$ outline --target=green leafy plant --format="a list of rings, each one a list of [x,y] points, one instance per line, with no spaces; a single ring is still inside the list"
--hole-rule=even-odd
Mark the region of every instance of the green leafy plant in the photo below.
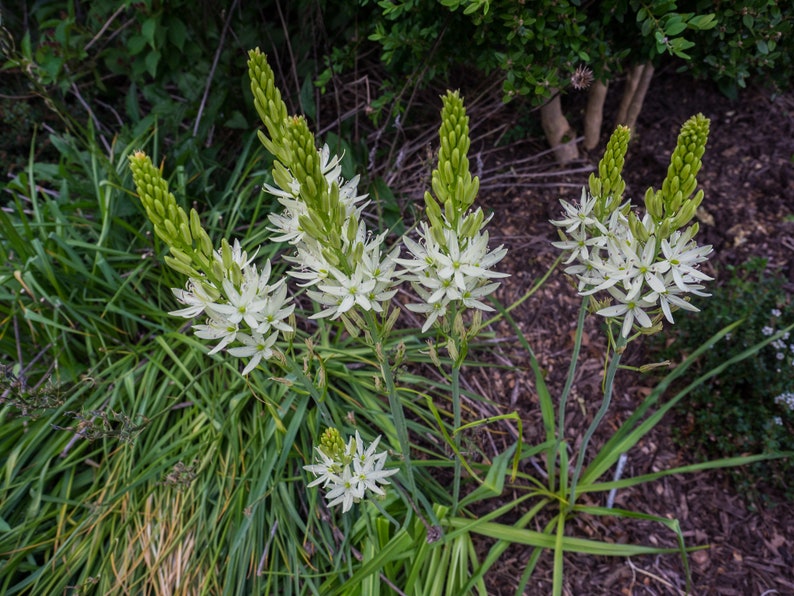
[[[238,55],[265,37],[286,57],[280,65],[295,83],[288,100],[310,112],[316,100],[310,87],[324,42],[319,22],[313,20],[308,27],[305,16],[322,8],[313,0],[294,2],[284,7],[273,1],[254,5],[232,0],[211,0],[198,5],[182,0],[166,2],[147,0],[141,2],[105,0],[86,2],[78,0],[52,0],[33,3],[12,3],[2,10],[2,69],[27,82],[16,94],[33,94],[46,99],[46,105],[62,119],[71,134],[80,134],[90,120],[100,137],[129,132],[125,140],[156,130],[160,146],[168,146],[170,160],[184,166],[215,165],[215,177],[234,168],[234,158],[223,154],[226,139],[239,137],[241,130],[249,129],[247,87],[235,68]],[[346,10],[337,10],[331,20],[344,31],[352,17]],[[209,186],[205,180],[195,186],[197,194]],[[299,96],[308,81],[309,96]],[[283,8],[281,20],[269,18]]]
[[[790,398],[794,389],[794,344],[788,330],[794,322],[794,306],[783,290],[784,278],[769,269],[764,259],[755,258],[740,266],[729,266],[720,274],[723,281],[708,300],[710,317],[684,317],[676,329],[673,341],[659,349],[659,357],[677,362],[722,327],[736,321],[742,322],[715,347],[702,355],[695,365],[698,370],[706,370],[754,345],[766,344],[752,359],[737,363],[718,377],[692,391],[686,403],[686,411],[678,414],[687,421],[680,425],[677,437],[680,445],[706,458],[736,456],[746,453],[773,453],[793,450],[794,399]],[[788,498],[794,498],[791,476],[794,463],[789,459],[754,464],[733,475],[743,492],[755,499],[763,498],[763,486],[772,486],[784,491]]]
[[[726,95],[736,99],[740,90],[751,84],[771,86],[779,90],[789,89],[792,83],[792,56],[794,52],[791,41],[794,24],[794,11],[789,3],[746,0],[736,4],[720,4],[715,8],[713,3],[705,2],[696,3],[698,9],[715,10],[717,26],[710,30],[697,32],[694,36],[693,60],[687,66],[695,75],[715,81]]]
[[[646,2],[619,0],[586,4],[570,1],[519,2],[495,0],[451,0],[436,3],[416,2],[379,2],[371,23],[370,39],[379,43],[382,49],[381,59],[400,80],[407,74],[418,86],[435,77],[444,82],[458,69],[503,73],[503,92],[505,101],[523,97],[539,108],[544,133],[559,162],[566,163],[577,159],[576,133],[562,110],[561,97],[568,89],[591,89],[585,120],[585,147],[592,150],[599,142],[608,82],[627,69],[629,73],[616,123],[633,128],[656,65],[667,57],[688,61],[694,32],[712,29],[716,23],[714,15],[707,7],[699,7],[701,12],[682,10],[674,0],[657,0]],[[462,37],[472,41],[467,44],[454,43]]]

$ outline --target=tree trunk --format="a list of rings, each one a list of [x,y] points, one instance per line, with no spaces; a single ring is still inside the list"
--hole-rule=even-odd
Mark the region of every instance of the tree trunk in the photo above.
[[[555,94],[551,100],[540,108],[542,126],[547,140],[554,152],[556,160],[561,166],[579,158],[578,151],[575,140],[576,134],[569,124],[562,111],[560,98],[560,94]]]
[[[637,65],[629,72],[627,83],[618,113],[617,120],[617,124],[622,124],[626,126],[630,129],[634,128],[641,109],[654,72],[654,66],[648,62],[644,64]]]
[[[626,84],[616,118],[616,124],[623,124],[626,120],[629,105],[636,91],[644,68],[643,64],[633,66],[627,75]]]
[[[590,88],[585,114],[584,125],[584,148],[589,151],[595,148],[599,143],[603,119],[603,109],[607,93],[608,83],[595,80]]]

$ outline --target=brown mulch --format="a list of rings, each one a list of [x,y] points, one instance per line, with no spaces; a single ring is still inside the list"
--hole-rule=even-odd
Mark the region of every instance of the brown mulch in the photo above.
[[[701,242],[713,244],[716,252],[709,266],[742,263],[750,256],[766,256],[771,266],[794,278],[794,94],[776,96],[757,90],[748,90],[734,103],[708,85],[664,72],[653,81],[626,160],[627,195],[640,202],[647,186],[660,186],[681,124],[698,111],[711,118],[711,135],[699,181],[707,196],[700,214]],[[670,477],[617,493],[615,506],[679,520],[687,545],[708,547],[690,555],[694,594],[733,595],[794,594],[794,504],[772,494],[763,506],[738,493],[726,474],[715,471]],[[558,254],[550,244],[556,233],[548,221],[559,214],[558,198],[576,200],[588,174],[550,176],[548,186],[489,189],[487,178],[482,180],[481,204],[494,211],[492,243],[504,243],[511,249],[501,268],[513,275],[499,297],[507,305],[522,295],[553,263]],[[684,568],[678,555],[642,556],[630,560],[567,554],[565,588],[566,594],[685,594]],[[561,390],[567,371],[579,299],[561,272],[554,272],[539,292],[512,313],[539,357],[553,396]],[[476,389],[488,387],[487,395],[506,412],[518,410],[524,422],[525,442],[540,443],[542,427],[532,374],[525,355],[506,341],[495,352],[500,362],[515,365],[515,372],[472,371],[467,380]],[[568,442],[576,448],[601,401],[600,383],[603,370],[604,338],[598,321],[589,320],[567,416]],[[570,534],[618,542],[676,547],[675,535],[660,524],[615,518],[581,518],[572,523]],[[695,462],[672,441],[672,426],[680,422],[675,416],[669,416],[630,452],[624,478]],[[591,454],[641,402],[654,382],[638,375],[620,373],[610,412],[590,445]],[[487,576],[490,595],[513,594],[531,549],[514,545]],[[547,552],[542,558],[525,594],[545,594],[551,592],[551,555]],[[631,345],[625,361],[642,365],[642,353]],[[597,163],[607,132],[600,147],[576,167]],[[502,338],[514,335],[506,325],[497,330]],[[514,154],[494,157],[506,161],[522,156]],[[611,100],[617,103],[618,92],[611,92]],[[576,123],[575,111],[568,115]]]

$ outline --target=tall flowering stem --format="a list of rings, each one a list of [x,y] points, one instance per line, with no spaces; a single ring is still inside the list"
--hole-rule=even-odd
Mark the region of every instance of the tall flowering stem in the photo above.
[[[645,212],[639,215],[630,201],[624,199],[625,183],[621,176],[629,139],[629,129],[621,126],[613,133],[598,167],[598,174],[592,174],[587,188],[583,188],[578,205],[562,201],[563,218],[551,222],[558,227],[560,241],[552,243],[564,251],[566,272],[576,280],[579,293],[584,299],[583,308],[588,307],[609,322],[609,357],[603,384],[604,398],[585,434],[574,467],[565,507],[569,513],[575,505],[577,486],[590,440],[608,410],[612,397],[615,374],[627,343],[641,333],[652,333],[661,329],[664,320],[674,324],[673,312],[680,309],[694,311],[687,294],[705,296],[701,282],[712,279],[699,268],[711,251],[711,246],[699,246],[694,239],[699,225],[692,221],[703,198],[703,191],[694,192],[708,135],[709,120],[698,114],[683,125],[661,189],[649,188],[645,195]],[[557,449],[561,449],[565,403],[571,383],[564,388],[560,407]],[[577,327],[577,350],[584,319],[580,317]],[[576,362],[573,358],[568,381],[574,376]],[[613,334],[613,324],[620,328],[616,338]]]
[[[404,278],[410,282],[421,302],[406,305],[409,310],[427,316],[422,331],[435,327],[443,334],[452,363],[451,382],[455,452],[460,453],[461,435],[456,431],[461,425],[460,371],[467,354],[469,342],[480,330],[482,311],[494,310],[482,300],[495,291],[501,284],[496,280],[507,276],[492,269],[506,254],[507,250],[502,246],[489,250],[489,236],[485,226],[490,218],[485,217],[481,208],[472,209],[479,187],[479,180],[469,172],[468,151],[470,147],[468,118],[459,92],[449,92],[442,97],[441,125],[439,131],[438,163],[432,174],[432,192],[425,192],[425,211],[428,222],[420,222],[418,242],[406,237],[404,242],[412,258],[398,259],[398,263],[405,267]],[[457,509],[460,493],[462,466],[460,459],[456,457],[454,465],[453,498],[453,515]],[[464,322],[463,313],[473,308],[474,314],[468,327]]]
[[[371,235],[361,214],[367,203],[367,196],[358,193],[358,176],[346,181],[341,175],[341,157],[332,155],[327,145],[317,150],[316,141],[304,118],[288,116],[286,107],[274,82],[274,74],[264,54],[257,49],[249,52],[248,66],[255,106],[267,131],[258,135],[263,144],[275,157],[273,172],[275,186],[265,185],[265,190],[277,198],[283,210],[268,217],[276,241],[287,242],[294,250],[284,259],[293,265],[288,274],[296,279],[320,308],[311,318],[341,319],[352,336],[363,332],[365,340],[377,355],[404,464],[403,468],[411,495],[419,499],[411,461],[409,437],[402,404],[397,394],[390,363],[384,353],[383,346],[399,312],[388,305],[400,281],[396,269],[400,245],[384,249],[386,233]],[[345,501],[345,511],[351,502]]]
[[[599,176],[591,176],[589,188],[583,188],[578,205],[562,201],[563,218],[551,222],[559,228],[560,241],[553,244],[567,253],[565,272],[576,278],[579,293],[588,299],[595,312],[611,321],[620,323],[620,335],[627,339],[634,332],[651,333],[660,329],[663,320],[674,323],[673,313],[678,309],[698,311],[689,301],[688,294],[707,296],[701,283],[712,279],[699,269],[712,250],[711,246],[699,246],[694,239],[698,231],[698,224],[692,220],[703,197],[702,190],[692,196],[708,136],[709,120],[698,114],[683,125],[661,190],[648,189],[645,196],[645,213],[637,215],[630,201],[624,201],[621,194],[625,188],[621,175],[629,134],[628,128],[618,127],[612,137],[599,167]]]
[[[289,274],[306,287],[308,296],[322,307],[312,318],[339,318],[355,310],[379,313],[384,323],[389,319],[388,303],[395,293],[399,280],[396,273],[396,259],[399,252],[399,244],[391,249],[384,249],[385,234],[371,235],[361,215],[368,196],[358,194],[358,176],[346,181],[341,175],[340,157],[332,155],[327,145],[317,150],[315,138],[303,117],[288,116],[286,107],[274,82],[274,75],[264,54],[257,49],[249,52],[248,68],[256,108],[267,131],[259,134],[260,140],[275,157],[273,175],[276,186],[265,185],[265,190],[275,196],[283,208],[282,212],[269,215],[271,230],[276,233],[272,240],[286,242],[293,246],[294,252],[285,259],[293,265]]]

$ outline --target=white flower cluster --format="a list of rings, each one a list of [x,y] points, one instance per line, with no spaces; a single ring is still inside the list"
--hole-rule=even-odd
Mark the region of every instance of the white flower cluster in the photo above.
[[[320,447],[316,448],[318,456],[316,464],[304,466],[306,470],[318,477],[307,486],[310,487],[321,485],[325,489],[328,508],[341,504],[343,513],[349,511],[354,503],[361,501],[369,491],[382,496],[386,494],[380,486],[390,484],[387,478],[398,472],[398,469],[384,469],[388,452],[375,453],[381,437],[379,435],[365,450],[363,441],[356,430],[355,439],[351,437],[343,452],[334,457],[328,454]]]
[[[776,350],[776,358],[781,361],[784,360],[788,357],[792,357],[792,365],[794,365],[794,343],[789,343],[790,334],[786,332],[779,338],[771,342],[771,346]],[[771,335],[777,332],[777,330],[771,327],[771,332],[765,335]]]
[[[775,351],[775,356],[779,363],[776,372],[781,373],[781,366],[790,366],[794,367],[794,342],[791,341],[791,336],[790,332],[786,331],[779,337],[771,342],[770,345]],[[779,332],[777,327],[782,323],[778,320],[782,315],[782,310],[775,308],[769,312],[772,318],[771,325],[766,325],[761,329],[761,333],[765,336],[769,337]]]
[[[794,393],[790,392],[786,392],[779,395],[774,398],[774,402],[779,405],[783,406],[789,410],[789,412],[794,412]],[[783,420],[782,416],[773,416],[773,423],[778,426],[783,426]]]
[[[674,232],[667,238],[659,237],[657,227],[648,213],[639,223],[644,230],[644,242],[632,232],[625,205],[613,211],[606,221],[599,221],[593,212],[597,201],[583,188],[580,201],[576,205],[560,200],[564,210],[564,219],[551,221],[560,229],[563,240],[552,243],[556,247],[569,252],[565,271],[578,279],[579,294],[585,296],[602,291],[608,292],[617,304],[598,309],[597,314],[607,317],[623,317],[621,336],[627,337],[635,323],[644,328],[651,328],[653,324],[650,311],[660,308],[669,323],[674,323],[672,312],[677,308],[693,311],[699,310],[685,299],[686,294],[708,296],[699,282],[713,279],[698,269],[698,265],[706,260],[712,250],[711,246],[700,246],[693,240],[694,228]]]
[[[396,292],[395,258],[399,252],[399,245],[385,253],[380,253],[386,233],[371,237],[360,214],[367,203],[359,204],[367,195],[357,195],[358,175],[346,182],[341,175],[340,157],[331,155],[326,144],[319,152],[321,169],[329,189],[335,184],[338,188],[339,200],[345,211],[345,223],[338,232],[342,242],[342,251],[347,267],[333,265],[324,254],[326,239],[315,237],[301,226],[301,220],[308,216],[310,210],[301,198],[300,183],[285,169],[280,170],[277,182],[280,188],[264,185],[264,189],[276,197],[284,209],[283,213],[269,215],[271,230],[278,233],[272,240],[287,242],[295,246],[295,254],[284,258],[295,265],[290,275],[302,281],[301,286],[310,288],[306,294],[325,308],[310,318],[337,318],[355,306],[367,311],[382,312],[382,303],[391,299]],[[351,239],[346,232],[355,228],[355,233]]]
[[[494,310],[481,300],[497,289],[500,284],[489,280],[507,277],[508,274],[492,271],[492,267],[504,258],[508,250],[501,245],[494,250],[488,251],[489,235],[483,229],[488,220],[483,221],[482,226],[469,237],[450,227],[444,217],[444,246],[438,242],[425,222],[420,223],[419,230],[420,241],[416,242],[407,237],[403,240],[413,259],[397,259],[398,263],[407,269],[401,274],[412,286],[423,302],[405,305],[409,310],[428,315],[421,331],[426,331],[441,317],[445,317],[449,304],[459,300],[464,306],[485,311]]]
[[[774,400],[776,404],[783,405],[789,409],[790,411],[794,412],[794,393],[790,392],[786,392],[775,397]]]
[[[225,349],[231,356],[251,358],[242,372],[245,376],[262,361],[273,357],[273,346],[278,338],[279,332],[292,332],[292,328],[286,321],[294,309],[283,278],[275,283],[270,285],[271,266],[268,259],[261,270],[252,264],[253,258],[240,248],[239,242],[235,240],[225,260],[221,249],[214,253],[215,261],[224,272],[221,287],[217,287],[206,278],[189,278],[185,289],[171,289],[177,300],[187,307],[168,313],[177,316],[192,318],[205,314],[205,323],[193,325],[194,332],[200,338],[218,342],[209,352],[213,354]]]

